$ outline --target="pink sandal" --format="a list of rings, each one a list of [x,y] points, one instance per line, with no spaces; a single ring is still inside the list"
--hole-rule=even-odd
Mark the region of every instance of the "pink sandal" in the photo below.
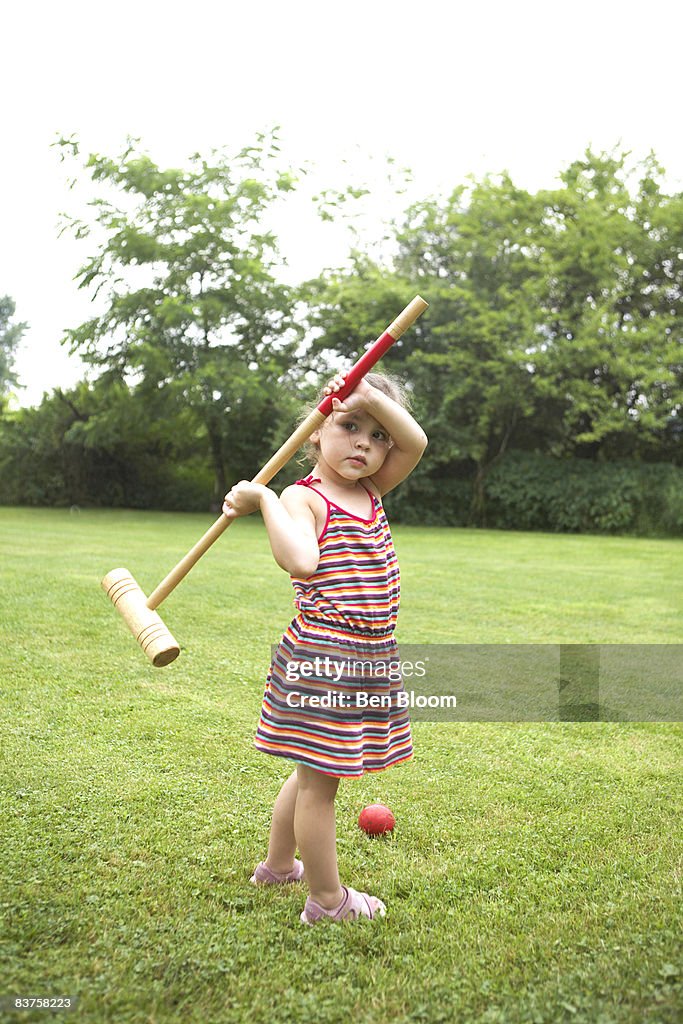
[[[373,920],[377,916],[385,917],[386,909],[385,904],[377,898],[342,885],[344,896],[338,908],[328,909],[324,908],[308,896],[303,912],[300,916],[300,920],[307,925],[312,925],[325,916],[337,921],[346,919],[355,920],[362,916]]]
[[[259,863],[250,879],[251,883],[256,885],[261,884],[282,884],[298,882],[303,880],[304,870],[304,866],[302,862],[295,858],[293,869],[289,872],[283,874],[274,872],[263,862]]]

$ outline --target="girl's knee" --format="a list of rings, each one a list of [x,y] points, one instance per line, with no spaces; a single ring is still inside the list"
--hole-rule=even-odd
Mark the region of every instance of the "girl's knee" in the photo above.
[[[301,792],[313,792],[322,797],[326,796],[334,798],[336,794],[340,780],[336,777],[328,775],[304,765],[298,765],[297,770],[298,787]]]

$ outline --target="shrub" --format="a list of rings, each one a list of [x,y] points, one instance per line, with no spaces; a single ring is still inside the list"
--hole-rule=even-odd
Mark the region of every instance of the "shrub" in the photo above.
[[[485,482],[487,525],[502,528],[560,532],[629,533],[641,535],[683,535],[683,470],[666,463],[652,464],[622,462],[614,463],[598,463],[580,459],[554,459],[545,455],[511,451],[491,471]]]

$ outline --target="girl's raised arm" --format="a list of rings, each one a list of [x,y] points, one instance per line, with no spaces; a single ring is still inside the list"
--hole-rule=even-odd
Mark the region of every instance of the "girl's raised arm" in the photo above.
[[[419,462],[428,443],[428,439],[424,431],[409,412],[378,389],[369,385],[363,380],[343,403],[333,397],[333,410],[349,411],[360,404],[391,436],[392,445],[381,467],[368,478],[376,486],[381,496],[390,491],[409,475]],[[345,375],[339,375],[325,388],[326,394],[337,390]]]
[[[389,432],[393,443],[382,466],[370,478],[382,496],[392,490],[413,471],[421,459],[428,442],[426,434],[408,411],[376,389],[371,389],[376,393],[367,403],[368,412]]]

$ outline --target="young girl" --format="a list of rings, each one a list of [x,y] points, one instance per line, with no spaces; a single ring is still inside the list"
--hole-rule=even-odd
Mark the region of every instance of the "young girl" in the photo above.
[[[274,806],[267,859],[256,867],[251,881],[256,884],[281,884],[303,880],[304,873],[310,891],[300,920],[309,925],[325,917],[335,919],[383,916],[386,909],[381,900],[341,884],[337,864],[334,802],[340,779],[380,770],[412,758],[410,726],[406,710],[397,706],[396,696],[402,689],[394,631],[399,601],[399,569],[381,499],[413,471],[426,448],[427,437],[405,407],[400,388],[384,375],[369,373],[343,402],[334,397],[332,414],[310,438],[315,464],[312,474],[284,490],[280,498],[267,486],[241,481],[227,493],[223,510],[227,516],[247,515],[260,507],[276,562],[292,576],[297,614],[280,642],[269,671],[255,745],[261,751],[295,760],[296,768],[281,789]],[[338,391],[345,381],[341,373],[324,390],[325,395]],[[297,846],[302,860],[294,859]]]

